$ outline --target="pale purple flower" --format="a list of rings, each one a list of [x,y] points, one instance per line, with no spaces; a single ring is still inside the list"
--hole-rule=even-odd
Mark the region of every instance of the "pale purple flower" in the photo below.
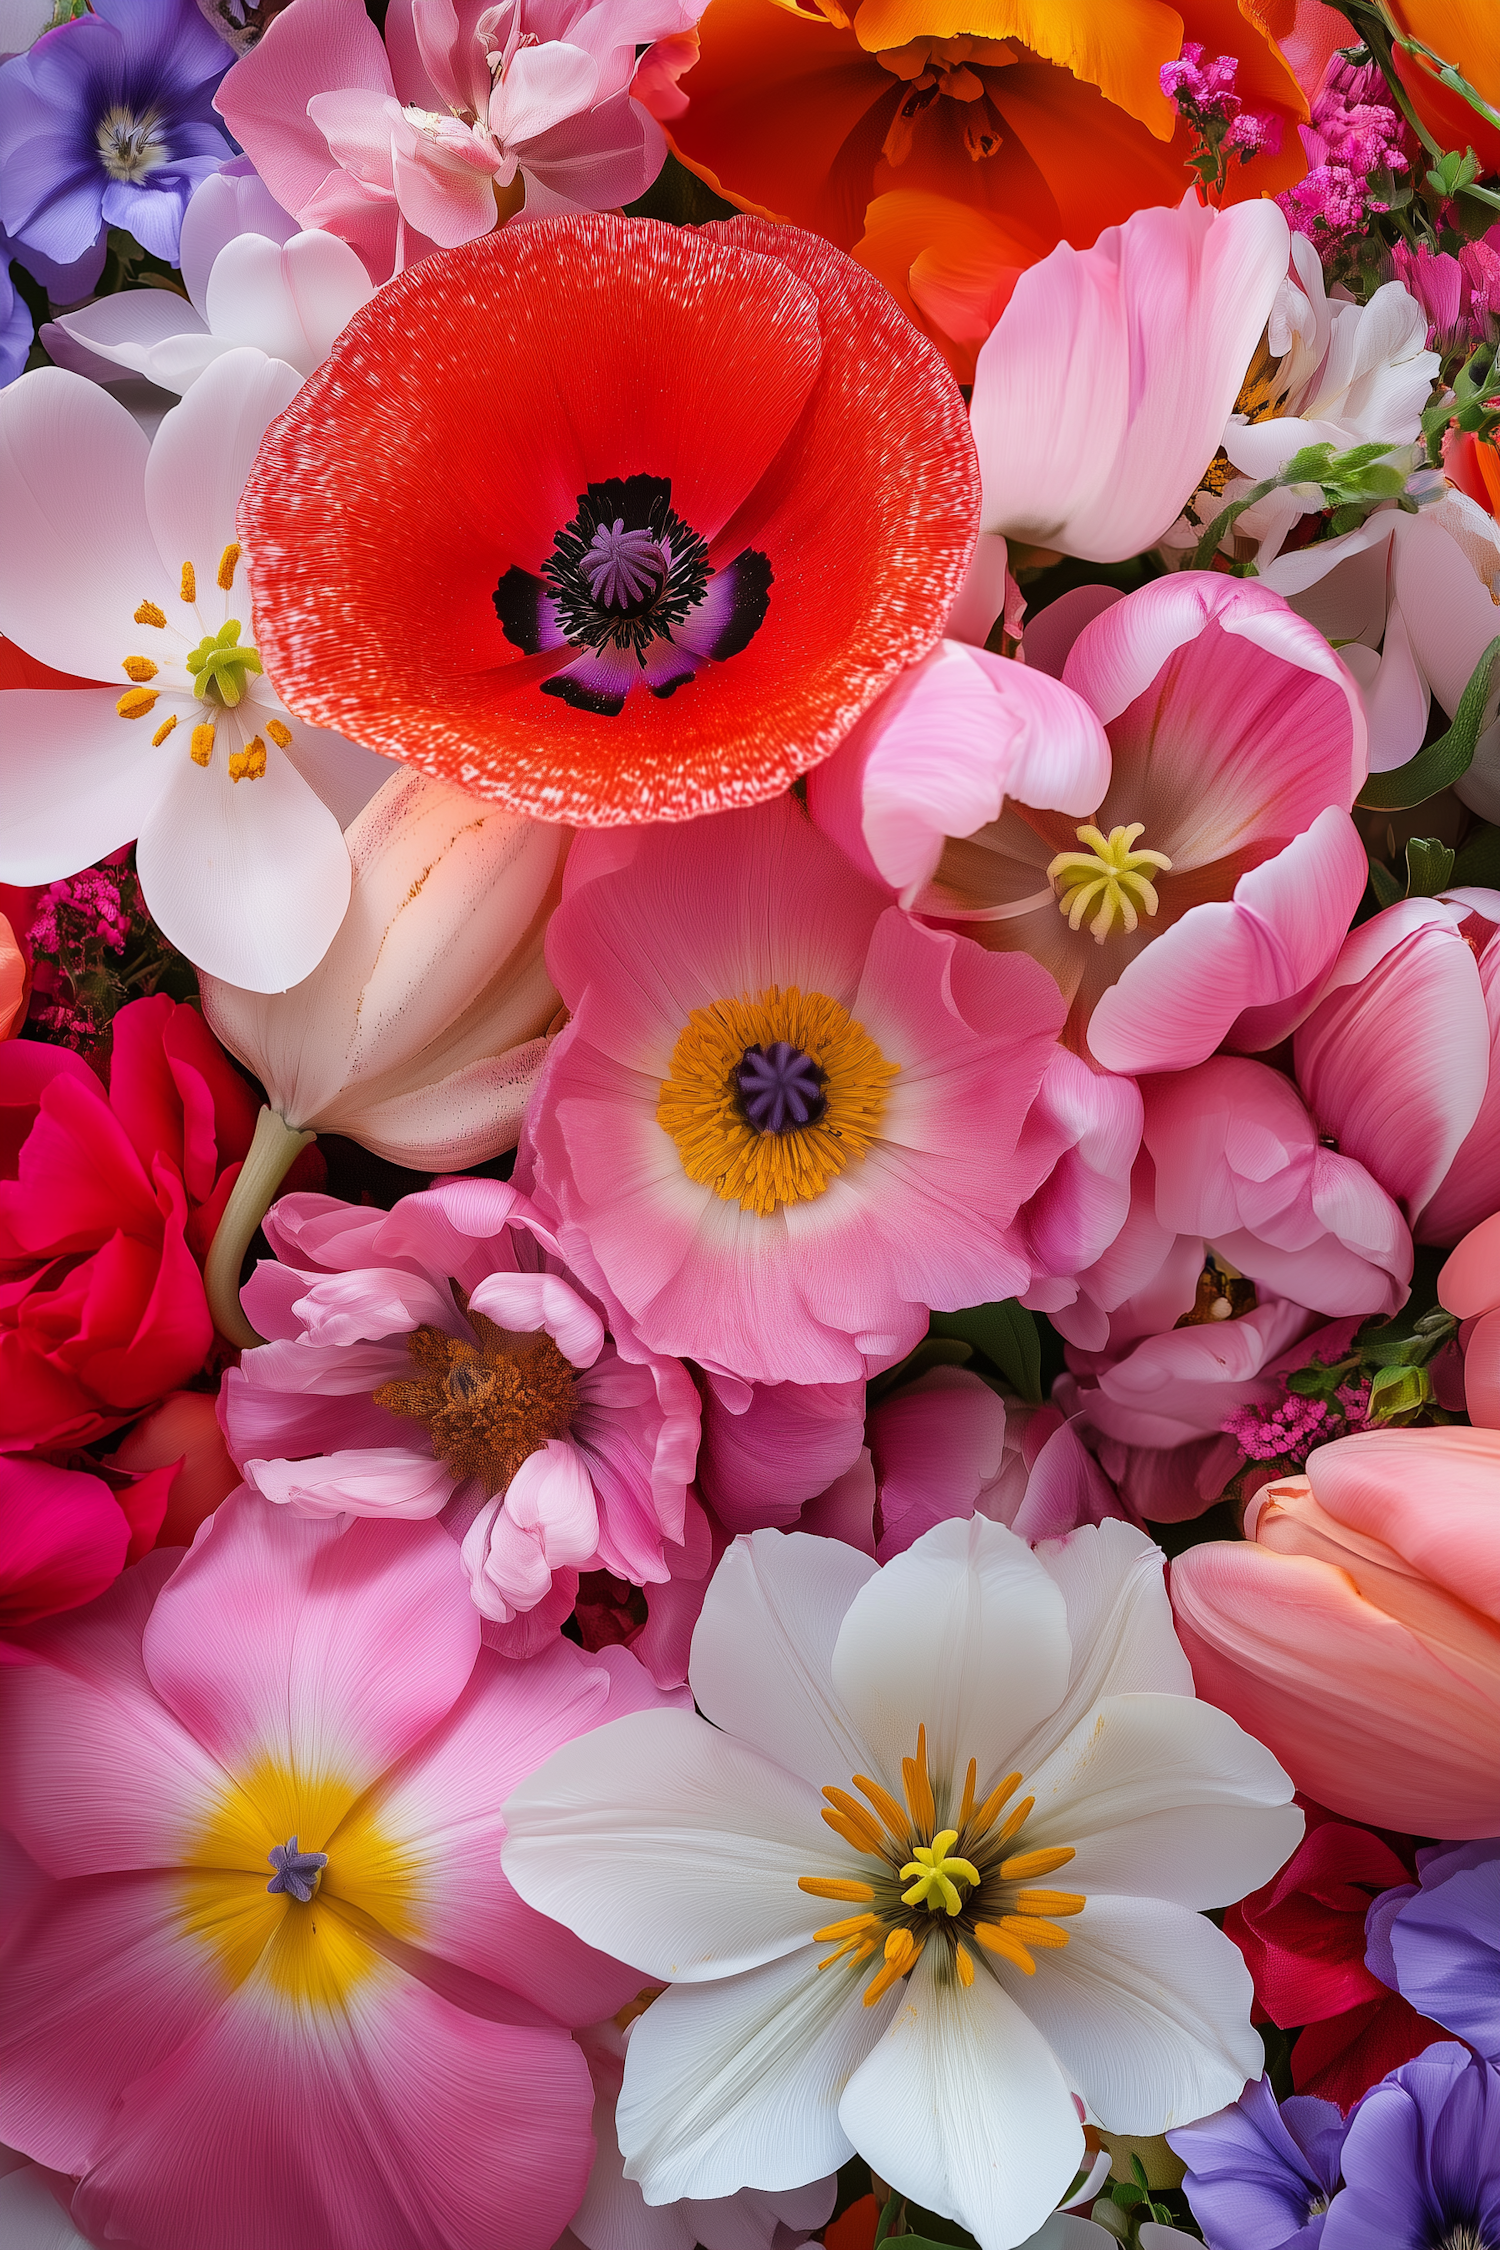
[[[111,225],[125,230],[154,255],[175,264],[183,212],[196,185],[237,152],[212,112],[212,95],[234,56],[190,0],[94,0],[93,11],[45,34],[26,52],[0,66],[0,221],[23,257],[29,252],[62,267],[86,257]]]
[[[1456,2042],[1435,2044],[1368,2091],[1351,2115],[1341,2153],[1345,2185],[1329,2210],[1320,2250],[1493,2250],[1500,2241],[1500,2073]]]
[[[248,1484],[299,1515],[439,1516],[461,1545],[475,1604],[489,1622],[486,1635],[509,1654],[527,1654],[554,1635],[574,1604],[579,1571],[601,1569],[640,1586],[669,1580],[666,1545],[681,1546],[699,1436],[699,1395],[680,1361],[641,1351],[621,1360],[594,1298],[560,1261],[552,1235],[527,1200],[510,1184],[463,1177],[400,1200],[389,1213],[304,1193],[284,1197],[264,1223],[279,1262],[262,1262],[243,1293],[245,1313],[267,1339],[226,1376],[219,1407],[228,1445]]]
[[[1268,2077],[1260,2079],[1231,2106],[1195,2124],[1169,2131],[1168,2143],[1188,2167],[1184,2185],[1192,2211],[1212,2250],[1294,2250],[1329,2250],[1325,2219],[1339,2185],[1344,2119],[1335,2104],[1308,2096],[1292,2097],[1278,2108]]]
[[[9,272],[8,261],[0,254],[0,389],[9,384],[24,370],[34,332],[33,320],[25,302],[15,288]]]
[[[1396,1886],[1374,1900],[1367,1916],[1367,1966],[1422,2014],[1467,2042],[1492,2063],[1500,2064],[1500,1837],[1432,1846],[1417,1853],[1418,1885]]]

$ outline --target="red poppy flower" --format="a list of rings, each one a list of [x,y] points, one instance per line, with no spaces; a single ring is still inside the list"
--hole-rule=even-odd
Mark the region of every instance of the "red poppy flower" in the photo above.
[[[819,238],[753,218],[690,229],[592,214],[504,229],[424,261],[377,293],[267,435],[241,505],[241,535],[254,560],[262,658],[288,703],[307,717],[525,814],[588,826],[679,818],[767,799],[825,756],[889,680],[934,645],[974,544],[979,484],[962,398],[942,361],[871,277]]]

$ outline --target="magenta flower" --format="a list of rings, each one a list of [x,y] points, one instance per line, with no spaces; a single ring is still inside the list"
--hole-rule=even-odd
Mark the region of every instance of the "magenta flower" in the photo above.
[[[604,1301],[623,1351],[677,1354],[756,1382],[841,1383],[899,1359],[925,1332],[928,1306],[951,1310],[1015,1294],[1030,1276],[1011,1222],[1052,1161],[1025,1147],[1023,1129],[1064,1013],[1053,985],[1032,963],[991,957],[963,939],[917,926],[783,798],[746,812],[577,840],[570,864],[571,891],[549,925],[546,961],[573,1019],[555,1043],[528,1122],[538,1201],[556,1217],[562,1253]]]
[[[88,1602],[108,1588],[127,1564],[148,1552],[160,1526],[177,1469],[175,1463],[138,1476],[93,1474],[56,1465],[43,1459],[0,1455],[0,1630],[8,1631]]]
[[[641,1979],[521,1903],[501,1873],[502,1803],[544,1756],[601,1720],[663,1700],[622,1651],[593,1659],[561,1641],[525,1667],[485,1652],[456,1548],[436,1525],[300,1522],[243,1493],[223,1503],[185,1560],[153,1555],[87,1610],[24,1635],[29,1661],[0,1669],[0,1780],[8,1828],[45,1878],[11,1924],[3,1959],[8,2005],[0,2043],[0,2138],[78,2182],[72,2214],[91,2239],[150,2243],[153,2250],[243,2250],[310,2237],[329,2250],[418,2243],[487,2250],[502,2212],[507,2250],[549,2250],[583,2191],[592,2157],[590,2076],[567,2028],[597,2020],[634,1995]]]
[[[307,1194],[285,1197],[264,1223],[281,1263],[262,1263],[242,1295],[248,1315],[268,1342],[246,1353],[224,1382],[220,1409],[229,1449],[252,1487],[301,1516],[438,1516],[462,1546],[474,1601],[485,1618],[510,1629],[500,1644],[519,1655],[555,1632],[572,1607],[580,1569],[603,1569],[638,1584],[668,1580],[665,1543],[680,1543],[698,1439],[699,1401],[690,1376],[672,1358],[621,1359],[597,1304],[557,1256],[553,1236],[512,1186],[465,1178],[401,1200],[389,1214]]]
[[[1067,1045],[1111,1072],[1175,1071],[1203,1060],[1220,1045],[1267,1048],[1298,1020],[1339,948],[1366,881],[1367,858],[1348,813],[1366,773],[1367,727],[1357,684],[1322,635],[1264,587],[1188,570],[1119,599],[1088,587],[1040,616],[1027,666],[1002,665],[984,708],[972,651],[958,665],[946,649],[871,711],[834,758],[808,778],[813,817],[845,841],[856,822],[868,859],[914,913],[963,929],[993,952],[1029,952],[1055,979],[1068,1003]],[[1090,736],[1103,728],[1110,764],[1099,775]]]

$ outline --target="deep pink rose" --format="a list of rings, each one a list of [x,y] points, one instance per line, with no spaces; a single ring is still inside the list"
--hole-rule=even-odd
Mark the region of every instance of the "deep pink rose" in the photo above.
[[[0,1044],[0,1447],[17,1450],[85,1443],[118,1427],[198,1372],[214,1339],[199,1269],[253,1131],[256,1104],[193,1007],[159,996],[131,1003],[116,1015],[108,1089],[75,1052],[22,1038]]]

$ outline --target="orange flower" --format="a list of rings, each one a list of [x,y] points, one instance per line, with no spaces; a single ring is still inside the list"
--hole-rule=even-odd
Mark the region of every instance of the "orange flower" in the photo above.
[[[1189,135],[1160,89],[1159,72],[1189,37],[1240,58],[1239,89],[1247,104],[1283,119],[1282,153],[1233,167],[1228,200],[1281,190],[1306,170],[1295,123],[1309,113],[1290,67],[1231,0],[1187,0],[1182,12],[1154,0],[854,0],[850,14],[839,0],[712,0],[700,24],[701,59],[682,81],[689,107],[669,125],[676,154],[714,189],[744,210],[793,220],[852,250],[944,348],[961,380],[972,376],[973,349],[1003,306],[1008,281],[1064,239],[1084,247],[1142,205],[1178,202],[1189,183],[1184,165]]]

